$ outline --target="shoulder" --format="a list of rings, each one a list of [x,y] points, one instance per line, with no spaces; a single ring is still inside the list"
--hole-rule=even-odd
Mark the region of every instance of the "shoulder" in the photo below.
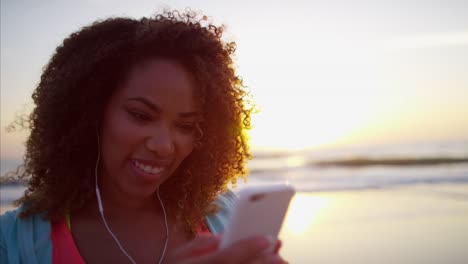
[[[237,196],[232,191],[228,189],[227,191],[219,195],[214,202],[219,208],[218,212],[216,214],[210,215],[206,217],[206,221],[210,230],[213,234],[217,234],[222,232],[228,220],[233,208],[235,200],[237,200]]]
[[[19,262],[19,258],[17,258],[19,253],[17,245],[18,243],[16,228],[19,213],[22,211],[19,207],[18,209],[10,211],[5,212],[4,214],[0,215],[0,263],[12,263]]]
[[[230,190],[228,189],[227,191],[218,196],[216,200],[215,201],[216,204],[221,207],[221,209],[229,210],[232,209],[234,203],[237,198],[236,194]]]
[[[45,220],[42,214],[39,214],[24,218],[20,218],[19,215],[24,210],[23,206],[11,211],[9,211],[0,216],[0,240],[1,262],[5,264],[4,259],[8,263],[22,262],[27,263],[36,263],[41,262],[46,259],[50,259],[52,247],[51,246],[50,233],[51,227],[49,221]]]
[[[19,219],[18,215],[22,212],[22,208],[17,208],[17,209],[5,212],[4,214],[0,215],[0,242],[2,242],[3,247],[3,243],[6,239],[8,237],[15,231],[14,228],[16,226]]]
[[[20,215],[25,209],[24,205],[13,210],[5,212],[4,214],[0,215],[0,225],[3,236],[9,231],[11,232],[15,229],[24,227],[29,226],[35,228],[39,228],[45,225],[50,225],[49,221],[45,220],[44,214],[36,214],[32,216],[26,217],[20,217]]]

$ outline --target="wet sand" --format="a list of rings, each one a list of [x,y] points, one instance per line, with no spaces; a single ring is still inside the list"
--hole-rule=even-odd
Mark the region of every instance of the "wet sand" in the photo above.
[[[461,185],[429,185],[379,190],[312,193],[298,193],[292,203],[285,224],[280,235],[284,241],[282,255],[292,263],[449,263],[468,263],[468,184]]]

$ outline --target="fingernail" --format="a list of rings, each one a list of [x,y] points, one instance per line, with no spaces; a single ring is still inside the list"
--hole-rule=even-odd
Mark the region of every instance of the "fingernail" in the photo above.
[[[271,263],[274,264],[279,264],[283,263],[282,259],[277,255],[274,255],[272,258],[272,259]]]
[[[265,236],[261,237],[260,236],[257,240],[257,245],[262,248],[267,248],[271,246],[272,245],[272,241],[273,241],[271,237]]]
[[[274,238],[270,236],[269,236],[264,237],[268,240],[270,245],[275,244],[276,243],[276,239],[274,239]]]

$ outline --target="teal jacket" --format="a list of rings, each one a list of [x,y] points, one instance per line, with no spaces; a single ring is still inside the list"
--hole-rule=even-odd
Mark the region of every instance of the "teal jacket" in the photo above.
[[[45,220],[42,214],[38,214],[27,218],[19,218],[18,216],[23,208],[21,207],[15,210],[7,212],[0,216],[0,263],[18,264],[21,263],[33,264],[52,263],[52,243],[50,235],[51,231],[51,226],[49,221]],[[206,222],[210,230],[213,234],[217,234],[222,231],[230,213],[236,196],[233,192],[229,191],[218,197],[215,202],[220,208],[217,214],[211,215],[206,218]]]

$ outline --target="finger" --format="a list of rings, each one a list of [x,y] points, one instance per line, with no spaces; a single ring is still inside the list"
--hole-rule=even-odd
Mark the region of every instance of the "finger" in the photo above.
[[[219,246],[219,239],[216,238],[212,239],[214,238],[210,239],[211,242],[201,246],[194,248],[189,252],[189,256],[193,257],[198,256],[206,255],[206,254],[217,251],[217,250]]]
[[[266,249],[270,248],[272,245],[271,241],[265,237],[261,236],[262,237],[257,237],[240,241],[227,248],[217,252],[216,254],[212,254],[209,256],[207,256],[206,263],[208,263],[211,261],[216,262],[216,261],[224,263],[248,263],[257,258],[264,253]]]
[[[265,252],[256,257],[248,262],[248,264],[285,264],[288,262],[286,262],[278,255],[270,253],[267,253]]]
[[[239,256],[246,256],[242,259],[246,260],[253,256],[257,255],[272,247],[272,241],[266,237],[260,236],[261,237],[256,237],[238,242],[236,243],[228,249],[228,252],[234,254],[239,254]]]
[[[273,255],[272,258],[271,262],[267,262],[269,263],[278,264],[287,264],[289,263],[280,256],[278,255]]]
[[[276,254],[278,254],[280,249],[281,249],[282,245],[282,241],[281,240],[277,240],[275,246],[274,251],[272,251]]]
[[[174,251],[172,255],[177,256],[180,258],[203,255],[204,254],[217,250],[219,244],[219,240],[217,237],[210,235],[201,235],[195,239],[187,244],[181,247]]]
[[[281,257],[282,256],[275,254],[277,255],[273,255],[272,262],[268,262],[270,263],[279,264],[288,264],[288,262]]]

